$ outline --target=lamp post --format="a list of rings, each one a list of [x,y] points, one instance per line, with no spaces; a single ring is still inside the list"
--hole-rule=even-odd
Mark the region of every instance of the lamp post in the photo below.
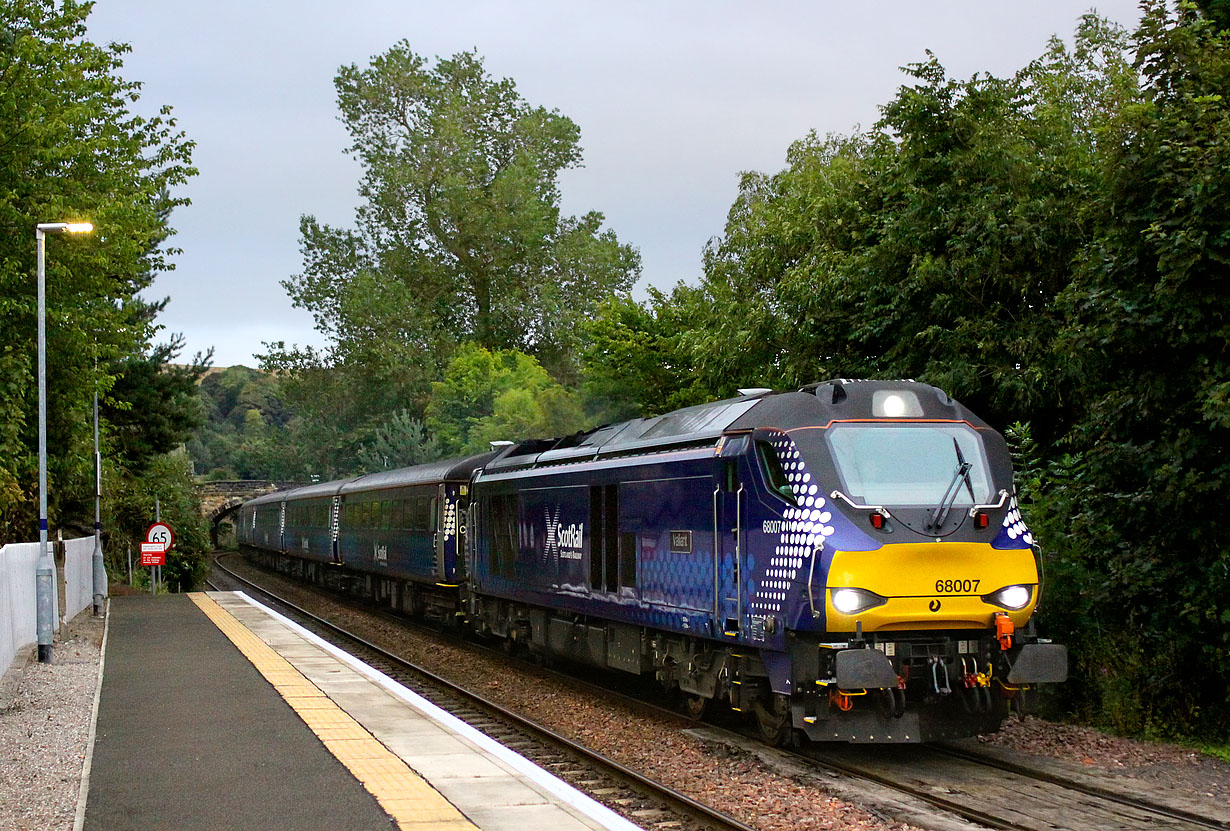
[[[104,602],[108,592],[108,586],[101,544],[101,521],[100,517],[101,489],[101,456],[99,448],[98,391],[98,384],[96,375],[93,398],[93,431],[96,474],[95,513],[94,533],[95,541],[92,559],[93,593],[93,615],[102,616],[104,612]]]
[[[54,623],[53,616],[54,570],[48,551],[46,413],[45,276],[45,233],[50,232],[87,233],[94,229],[91,223],[41,223],[36,226],[37,256],[37,299],[38,311],[37,334],[39,395],[38,399],[39,455],[40,551],[36,574],[36,593],[38,660],[42,663],[51,663]]]

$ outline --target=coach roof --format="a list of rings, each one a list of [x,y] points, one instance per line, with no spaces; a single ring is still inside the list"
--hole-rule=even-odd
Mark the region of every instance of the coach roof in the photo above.
[[[497,455],[494,451],[458,459],[454,458],[411,467],[376,472],[345,481],[337,492],[342,495],[407,486],[430,484],[438,484],[445,481],[468,481],[473,471]]]

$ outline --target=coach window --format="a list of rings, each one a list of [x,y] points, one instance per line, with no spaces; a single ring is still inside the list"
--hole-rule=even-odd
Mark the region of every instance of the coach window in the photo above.
[[[763,476],[770,490],[777,496],[793,505],[797,505],[797,501],[776,451],[767,441],[756,441],[756,451]]]

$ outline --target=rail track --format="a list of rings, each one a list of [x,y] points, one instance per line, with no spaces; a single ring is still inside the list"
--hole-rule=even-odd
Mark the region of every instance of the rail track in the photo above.
[[[213,590],[252,589],[273,603],[282,613],[393,678],[426,699],[539,765],[598,801],[645,828],[659,827],[682,831],[755,831],[750,827],[579,744],[403,658],[283,598],[228,569],[216,557],[215,566],[226,578],[206,581]]]
[[[1230,824],[1213,816],[1127,794],[1108,787],[1093,786],[1023,764],[1015,764],[944,744],[900,747],[851,746],[836,750],[817,745],[797,752],[800,757],[848,775],[862,777],[921,800],[979,825],[1013,831],[1053,831],[1061,828],[1076,831],[1129,831],[1151,829],[1170,831],[1226,831]]]
[[[1083,782],[1022,762],[1013,762],[954,745],[806,745],[792,750],[776,750],[766,755],[787,758],[790,770],[809,769],[831,783],[833,771],[853,782],[870,782],[892,792],[926,804],[943,816],[958,817],[977,826],[1018,831],[1136,831],[1143,828],[1164,831],[1230,831],[1230,809],[1161,803],[1106,785]],[[581,762],[574,775],[562,777],[635,821],[654,826],[645,819],[662,810],[686,819],[690,827],[722,829],[748,827],[548,730],[454,685],[280,598],[276,594],[230,571],[218,562],[218,568],[302,618],[378,656],[369,662],[401,681],[406,673],[418,673],[463,699],[460,707],[476,708],[472,714],[416,690],[554,772],[567,764],[547,755],[540,758],[501,734],[505,724],[520,724],[534,744],[582,759],[593,758],[599,785],[590,784]],[[621,696],[640,709],[658,712],[678,722],[679,714],[647,701],[565,674],[570,684],[591,687],[606,697]],[[757,739],[722,728],[707,727],[695,732],[707,740],[743,747],[760,744]],[[628,796],[612,797],[610,781],[619,782],[618,788],[635,790],[669,808],[646,807],[628,811]],[[881,804],[873,806],[874,811],[926,827],[926,814],[910,810],[907,816],[898,816],[894,807]],[[362,611],[391,618],[387,613],[365,607]],[[665,795],[649,796],[661,787]],[[411,623],[404,618],[396,618],[402,625]]]

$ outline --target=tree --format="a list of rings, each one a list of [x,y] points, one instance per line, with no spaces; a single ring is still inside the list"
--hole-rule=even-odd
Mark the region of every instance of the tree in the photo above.
[[[426,425],[445,455],[463,452],[475,453],[487,450],[490,441],[556,437],[573,433],[585,426],[582,407],[576,396],[555,382],[534,357],[512,350],[491,351],[473,344],[463,344],[445,370],[443,380],[433,384],[433,395],[426,412]]]
[[[1061,566],[1081,582],[1062,596],[1090,661],[1090,674],[1106,680],[1089,691],[1090,708],[1107,709],[1106,689],[1116,686],[1116,725],[1122,729],[1198,732],[1224,739],[1230,732],[1224,699],[1230,680],[1230,555],[1214,519],[1222,514],[1230,481],[1230,299],[1230,208],[1230,35],[1222,22],[1185,3],[1172,13],[1161,0],[1148,3],[1136,39],[1137,68],[1144,79],[1144,100],[1123,109],[1115,120],[1101,168],[1114,211],[1086,252],[1061,303],[1068,317],[1058,346],[1082,384],[1073,390],[1080,414],[1066,437],[1071,456],[1058,471],[1051,490],[1050,521],[1068,526]],[[1116,653],[1142,656],[1136,662],[1113,659]]]
[[[87,238],[52,237],[47,244],[48,437],[51,522],[88,504],[94,481],[90,410],[94,389],[117,402],[116,369],[146,352],[155,331],[154,317],[163,304],[142,302],[137,293],[149,287],[156,273],[170,267],[168,212],[186,201],[170,192],[195,172],[190,165],[192,144],[176,128],[167,108],[150,120],[129,113],[140,86],[119,77],[125,45],[96,46],[85,37],[90,4],[0,0],[0,275],[0,330],[5,333],[0,365],[0,538],[27,539],[37,532],[36,316],[34,226],[41,222],[90,218],[98,231]]]
[[[114,447],[125,466],[135,470],[141,469],[155,456],[172,451],[188,440],[205,421],[205,413],[197,385],[208,366],[210,355],[198,355],[191,365],[177,366],[172,363],[182,344],[182,338],[175,337],[170,343],[154,347],[148,354],[128,357],[114,366],[115,382],[108,397],[102,403],[100,415],[107,419]]]
[[[339,106],[353,142],[350,149],[364,167],[355,230],[334,229],[306,215],[301,222],[305,272],[284,282],[295,304],[311,311],[333,345],[315,361],[332,366],[359,366],[381,378],[393,366],[417,366],[430,378],[456,344],[470,340],[487,349],[515,349],[539,356],[560,376],[572,371],[577,326],[609,292],[629,289],[639,272],[639,255],[602,228],[602,214],[591,212],[579,217],[560,216],[558,173],[580,164],[579,128],[564,115],[525,103],[511,79],[493,80],[475,53],[461,53],[430,66],[403,41],[365,68],[343,66],[336,79]]]
[[[403,409],[397,412],[382,426],[377,428],[371,442],[362,446],[359,455],[360,466],[366,472],[392,468],[406,467],[433,461],[440,456],[438,443],[428,435],[422,422]]]
[[[1061,323],[1053,302],[1070,280],[1073,264],[1094,234],[1104,201],[1101,170],[1096,161],[1105,124],[1135,94],[1135,74],[1125,58],[1126,33],[1091,14],[1081,20],[1072,50],[1055,38],[1044,56],[1007,80],[982,75],[963,82],[950,79],[935,57],[907,68],[912,80],[884,107],[877,129],[859,136],[808,137],[789,148],[787,169],[776,175],[745,174],[724,235],[707,249],[702,290],[709,296],[712,318],[693,338],[697,367],[710,388],[757,384],[793,386],[828,377],[912,377],[937,383],[997,423],[1028,420],[1038,441],[1048,444],[1056,438],[1065,398],[1050,344]]]
[[[687,335],[695,326],[695,318],[707,319],[708,310],[700,311],[704,301],[698,290],[679,284],[669,296],[651,287],[646,304],[637,303],[628,295],[614,295],[602,302],[591,319],[583,325],[583,387],[587,416],[598,423],[611,423],[639,417],[647,417],[708,400],[712,394],[700,385]]]

